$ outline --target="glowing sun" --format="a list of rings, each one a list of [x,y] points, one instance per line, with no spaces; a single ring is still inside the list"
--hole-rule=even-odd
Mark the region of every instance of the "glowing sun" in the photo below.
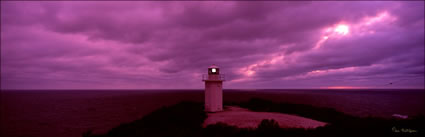
[[[334,31],[339,34],[344,35],[348,34],[349,32],[349,26],[345,25],[338,25],[335,29]]]

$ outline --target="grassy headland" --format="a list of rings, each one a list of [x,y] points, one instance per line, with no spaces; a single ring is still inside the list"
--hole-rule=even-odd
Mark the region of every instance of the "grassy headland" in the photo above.
[[[424,136],[425,128],[425,120],[424,116],[419,116],[407,119],[387,119],[371,117],[362,118],[348,115],[330,108],[325,108],[315,107],[308,105],[285,103],[277,103],[261,99],[254,98],[246,102],[234,103],[224,103],[227,105],[235,105],[255,111],[288,113],[329,123],[328,125],[314,129],[299,129],[297,128],[287,129],[280,128],[276,121],[266,119],[262,121],[257,129],[242,129],[220,123],[202,128],[202,124],[207,116],[203,109],[203,103],[197,102],[182,102],[173,106],[164,107],[147,115],[141,119],[128,123],[124,124],[112,129],[108,133],[101,135],[94,135],[89,132],[83,133],[83,137],[269,137],[308,137],[339,137],[382,136],[388,137],[409,136]]]

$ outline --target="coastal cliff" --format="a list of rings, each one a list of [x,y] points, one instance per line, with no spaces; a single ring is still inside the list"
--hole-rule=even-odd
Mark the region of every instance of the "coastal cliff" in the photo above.
[[[138,120],[128,123],[123,124],[110,130],[106,134],[97,135],[91,134],[90,131],[83,133],[83,137],[245,137],[290,136],[294,137],[309,136],[323,137],[336,136],[346,136],[350,137],[369,136],[424,136],[425,120],[423,116],[419,116],[407,119],[388,119],[369,117],[357,117],[345,114],[329,108],[321,108],[308,105],[284,103],[277,103],[260,99],[251,99],[250,101],[237,103],[225,103],[225,105],[239,106],[251,110],[249,111],[282,113],[300,116],[329,123],[322,127],[312,128],[282,128],[276,120],[272,119],[263,119],[256,128],[240,128],[221,122],[205,126],[204,121],[208,118],[208,114],[203,111],[203,104],[199,102],[182,102],[172,106],[164,107]]]

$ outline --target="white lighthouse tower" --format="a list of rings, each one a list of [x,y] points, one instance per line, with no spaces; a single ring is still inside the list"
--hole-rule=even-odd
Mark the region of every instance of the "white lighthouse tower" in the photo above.
[[[208,68],[208,73],[207,75],[203,75],[203,80],[205,83],[205,111],[208,112],[213,112],[222,111],[223,109],[222,84],[225,79],[224,80],[224,75],[220,75],[220,70],[217,65],[213,65]]]

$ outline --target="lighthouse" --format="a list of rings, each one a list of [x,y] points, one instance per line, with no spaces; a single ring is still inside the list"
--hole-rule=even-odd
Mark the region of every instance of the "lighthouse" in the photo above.
[[[218,66],[214,65],[213,65],[208,68],[208,73],[207,75],[203,75],[203,80],[205,83],[205,111],[208,112],[215,112],[222,111],[223,109],[222,85],[224,80],[224,75],[220,74],[220,70]]]

